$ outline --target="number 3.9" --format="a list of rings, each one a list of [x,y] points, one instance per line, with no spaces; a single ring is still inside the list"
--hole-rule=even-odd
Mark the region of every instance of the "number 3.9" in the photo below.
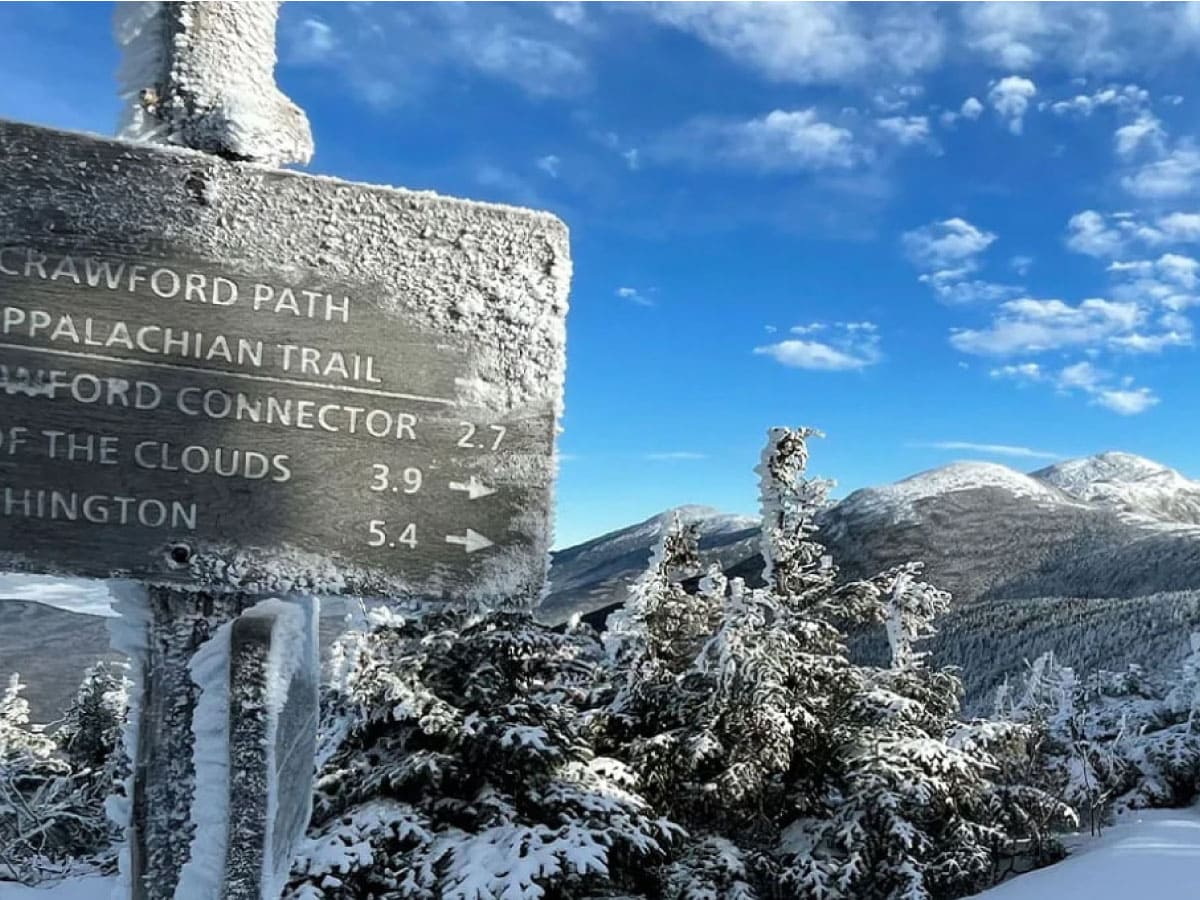
[[[383,492],[391,489],[395,490],[399,488],[392,488],[390,480],[390,469],[388,465],[376,463],[372,465],[373,476],[370,490],[374,492]],[[407,494],[415,494],[420,490],[423,482],[423,472],[417,467],[408,467],[402,470],[401,477],[403,484],[403,491]]]

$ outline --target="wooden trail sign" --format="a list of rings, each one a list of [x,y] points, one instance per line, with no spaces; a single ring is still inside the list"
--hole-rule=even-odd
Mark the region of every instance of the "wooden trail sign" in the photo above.
[[[316,648],[305,645],[292,700],[267,715],[238,713],[271,695],[234,697],[227,723],[193,733],[199,686],[189,663],[223,627],[245,639],[212,665],[249,686],[278,637],[238,617],[264,597],[342,592],[428,600],[534,602],[544,587],[552,529],[553,446],[562,395],[566,299],[570,270],[565,227],[549,215],[289,173],[185,150],[117,142],[0,121],[0,569],[133,579],[149,588],[122,607],[123,645],[136,666],[128,836],[122,882],[132,900],[169,900],[183,877],[200,898],[273,898],[302,825],[313,774],[307,750],[315,733]],[[198,826],[212,791],[196,779],[197,762],[224,757],[231,801],[224,821]],[[296,600],[311,619],[313,601]]]
[[[276,900],[310,809],[319,674],[313,593],[341,593],[435,600],[535,602],[544,589],[550,544],[555,432],[562,399],[566,302],[570,270],[565,226],[546,214],[295,174],[253,163],[306,162],[314,148],[306,117],[274,84],[276,2],[178,2],[118,5],[117,33],[124,50],[125,143],[0,121],[0,569],[126,579],[112,638],[131,658],[134,684],[125,742],[133,767],[124,802],[112,805],[126,832],[119,891],[130,900]]]
[[[553,445],[563,381],[566,296],[570,271],[565,227],[545,214],[283,172],[184,150],[154,148],[0,122],[0,470],[0,568],[104,577],[254,594],[302,591],[475,600],[536,598],[544,583],[551,531]]]

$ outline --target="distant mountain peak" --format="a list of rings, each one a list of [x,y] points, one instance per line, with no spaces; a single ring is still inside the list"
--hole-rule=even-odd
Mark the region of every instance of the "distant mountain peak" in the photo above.
[[[696,504],[686,504],[668,509],[648,521],[656,520],[669,523],[677,514],[684,522],[701,521],[722,517],[728,515],[711,506]]]
[[[1165,524],[1190,526],[1200,524],[1200,483],[1187,478],[1177,471],[1150,459],[1122,451],[1108,451],[1092,456],[1069,460],[1032,472],[1032,477],[1056,487],[1075,499],[1108,507],[1126,514],[1154,519]]]
[[[1035,478],[998,463],[979,461],[959,461],[921,472],[892,484],[855,491],[837,506],[842,514],[861,515],[883,514],[893,522],[911,520],[915,515],[914,503],[956,492],[985,489],[998,489],[1015,497],[1037,500],[1062,502],[1065,498],[1057,489]]]
[[[1044,468],[1032,473],[1032,477],[1051,483],[1069,492],[1072,487],[1083,484],[1092,484],[1103,481],[1116,482],[1132,482],[1168,478],[1185,484],[1189,481],[1174,470],[1148,458],[1121,451],[1106,451],[1095,455],[1067,460]]]

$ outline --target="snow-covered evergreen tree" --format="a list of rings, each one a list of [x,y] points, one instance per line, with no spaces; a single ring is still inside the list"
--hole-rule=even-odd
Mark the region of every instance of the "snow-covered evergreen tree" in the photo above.
[[[1189,653],[1182,663],[1178,678],[1166,697],[1166,701],[1171,711],[1177,715],[1186,715],[1190,730],[1200,730],[1200,631],[1189,635]]]
[[[114,664],[102,661],[88,669],[75,696],[55,734],[55,738],[67,761],[75,771],[92,770],[98,771],[113,765],[113,758],[119,748],[128,702],[129,680],[125,677],[123,668]]]
[[[103,811],[107,797],[123,792],[131,763],[121,744],[128,710],[130,682],[122,665],[102,661],[89,668],[54,735],[61,756],[70,768],[75,806],[82,817],[86,816],[93,839],[86,853],[96,865],[107,869],[116,865],[116,845],[122,837],[121,830]]]
[[[1186,805],[1200,793],[1200,737],[1195,724],[1197,653],[1194,648],[1169,686],[1134,665],[1121,672],[1098,671],[1080,680],[1070,668],[1059,664],[1051,651],[1041,655],[1029,668],[1024,687],[1006,705],[1009,718],[1045,733],[1038,764],[1030,778],[1073,805],[1092,830],[1098,830],[1115,812],[1127,808]]]
[[[475,614],[451,610],[406,616],[383,612],[374,614],[371,633],[351,638],[328,703],[340,745],[332,750],[319,778],[314,827],[297,867],[290,897],[301,898],[502,898],[506,900],[598,897],[612,890],[639,892],[652,862],[662,859],[678,829],[659,817],[639,795],[636,778],[621,762],[592,753],[583,716],[602,657],[599,642],[584,633],[559,634],[536,623],[526,611]]]
[[[52,764],[55,747],[55,741],[45,734],[43,729],[31,725],[29,703],[21,694],[25,687],[18,674],[13,673],[0,697],[0,764],[5,767],[3,771],[9,780],[19,780],[23,772],[36,770],[43,766]]]
[[[690,590],[669,575],[690,557],[672,558],[671,547],[686,547],[686,541],[665,541],[650,573],[635,586],[631,612],[611,639],[629,667],[611,708],[609,751],[628,760],[640,777],[648,797],[689,831],[662,877],[662,890],[678,897],[936,897],[960,894],[987,885],[1002,854],[1012,850],[1025,822],[1020,815],[999,815],[1001,800],[1023,811],[1029,798],[1001,791],[988,777],[999,767],[981,740],[956,742],[959,682],[952,672],[926,669],[913,643],[932,632],[931,620],[947,606],[948,595],[919,580],[920,566],[902,566],[865,582],[841,582],[832,560],[813,538],[816,514],[825,503],[827,484],[805,478],[808,430],[774,429],[760,465],[766,587],[753,590],[713,569]],[[845,644],[846,628],[886,622],[893,653],[892,666],[876,670],[850,663]],[[688,622],[677,640],[656,622]],[[714,629],[706,641],[697,641],[707,622]],[[680,610],[656,621],[657,610]]]
[[[769,845],[787,809],[819,801],[822,761],[830,758],[838,738],[832,712],[844,708],[860,686],[837,623],[860,617],[878,597],[872,585],[836,586],[836,572],[820,546],[811,540],[814,515],[824,501],[826,485],[803,480],[807,433],[777,430],[763,462],[764,555],[768,561],[768,588],[749,589],[739,579],[730,584],[715,566],[689,591],[669,573],[686,569],[691,558],[686,540],[670,533],[655,557],[650,573],[634,586],[631,613],[609,640],[618,644],[616,657],[627,661],[625,681],[610,710],[618,727],[608,735],[641,776],[648,796],[702,840],[717,834],[750,841],[749,865],[765,859],[761,848]]]
[[[113,833],[101,805],[108,788],[91,770],[76,772],[59,751],[58,741],[30,722],[29,704],[21,695],[22,685],[15,674],[0,698],[0,867],[1,873],[31,883],[63,873],[82,864],[103,864]]]
[[[793,873],[805,893],[864,898],[924,898],[961,896],[982,889],[996,879],[1000,866],[1022,850],[1027,837],[1045,843],[1051,827],[1070,823],[1070,809],[1037,790],[1012,790],[997,779],[1001,766],[995,755],[1005,741],[1011,742],[1019,736],[957,722],[962,685],[954,671],[927,669],[913,642],[933,633],[932,619],[947,608],[950,596],[917,579],[921,568],[912,564],[888,573],[886,626],[892,651],[891,668],[867,671],[865,690],[855,700],[853,738],[842,748],[841,767],[827,817],[819,817],[800,826],[808,853],[795,857]]]

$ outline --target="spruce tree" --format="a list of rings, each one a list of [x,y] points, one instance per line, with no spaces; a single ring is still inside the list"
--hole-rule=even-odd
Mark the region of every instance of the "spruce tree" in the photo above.
[[[599,642],[586,634],[553,632],[522,611],[483,613],[448,610],[409,615],[376,613],[371,633],[350,638],[328,701],[332,733],[339,736],[319,777],[313,830],[296,868],[291,897],[348,900],[352,898],[502,898],[506,900],[598,897],[615,890],[638,891],[649,863],[662,858],[677,831],[639,796],[636,778],[617,760],[597,756],[590,747],[583,715],[601,657]]]
[[[98,772],[116,765],[115,758],[123,755],[120,751],[121,734],[125,721],[130,683],[125,676],[123,667],[102,661],[88,669],[75,696],[55,734],[55,739],[67,762],[77,773],[89,770]]]
[[[6,868],[11,876],[32,883],[87,865],[108,866],[113,862],[110,850],[113,830],[102,808],[103,797],[111,782],[97,777],[92,770],[75,771],[59,749],[58,742],[38,726],[31,724],[29,705],[21,695],[23,685],[15,674],[0,698],[0,867]]]
[[[867,581],[841,581],[833,561],[813,536],[829,484],[805,478],[809,430],[774,429],[759,465],[765,587],[752,589],[712,568],[690,591],[672,575],[691,560],[685,535],[668,535],[649,574],[635,586],[630,611],[612,638],[613,658],[625,661],[624,681],[609,708],[609,752],[628,760],[652,801],[688,831],[661,875],[661,889],[669,897],[928,898],[957,896],[989,884],[1000,856],[1013,852],[1028,827],[1032,797],[1004,790],[989,778],[1000,767],[984,737],[1000,742],[999,729],[964,741],[957,718],[961,685],[953,672],[927,668],[916,646],[950,598],[920,579],[920,566],[901,566]],[[846,630],[881,624],[886,626],[892,649],[892,666],[880,669],[853,664],[846,653]],[[706,623],[711,623],[712,635],[700,641]],[[1006,802],[1019,814],[999,814]]]

